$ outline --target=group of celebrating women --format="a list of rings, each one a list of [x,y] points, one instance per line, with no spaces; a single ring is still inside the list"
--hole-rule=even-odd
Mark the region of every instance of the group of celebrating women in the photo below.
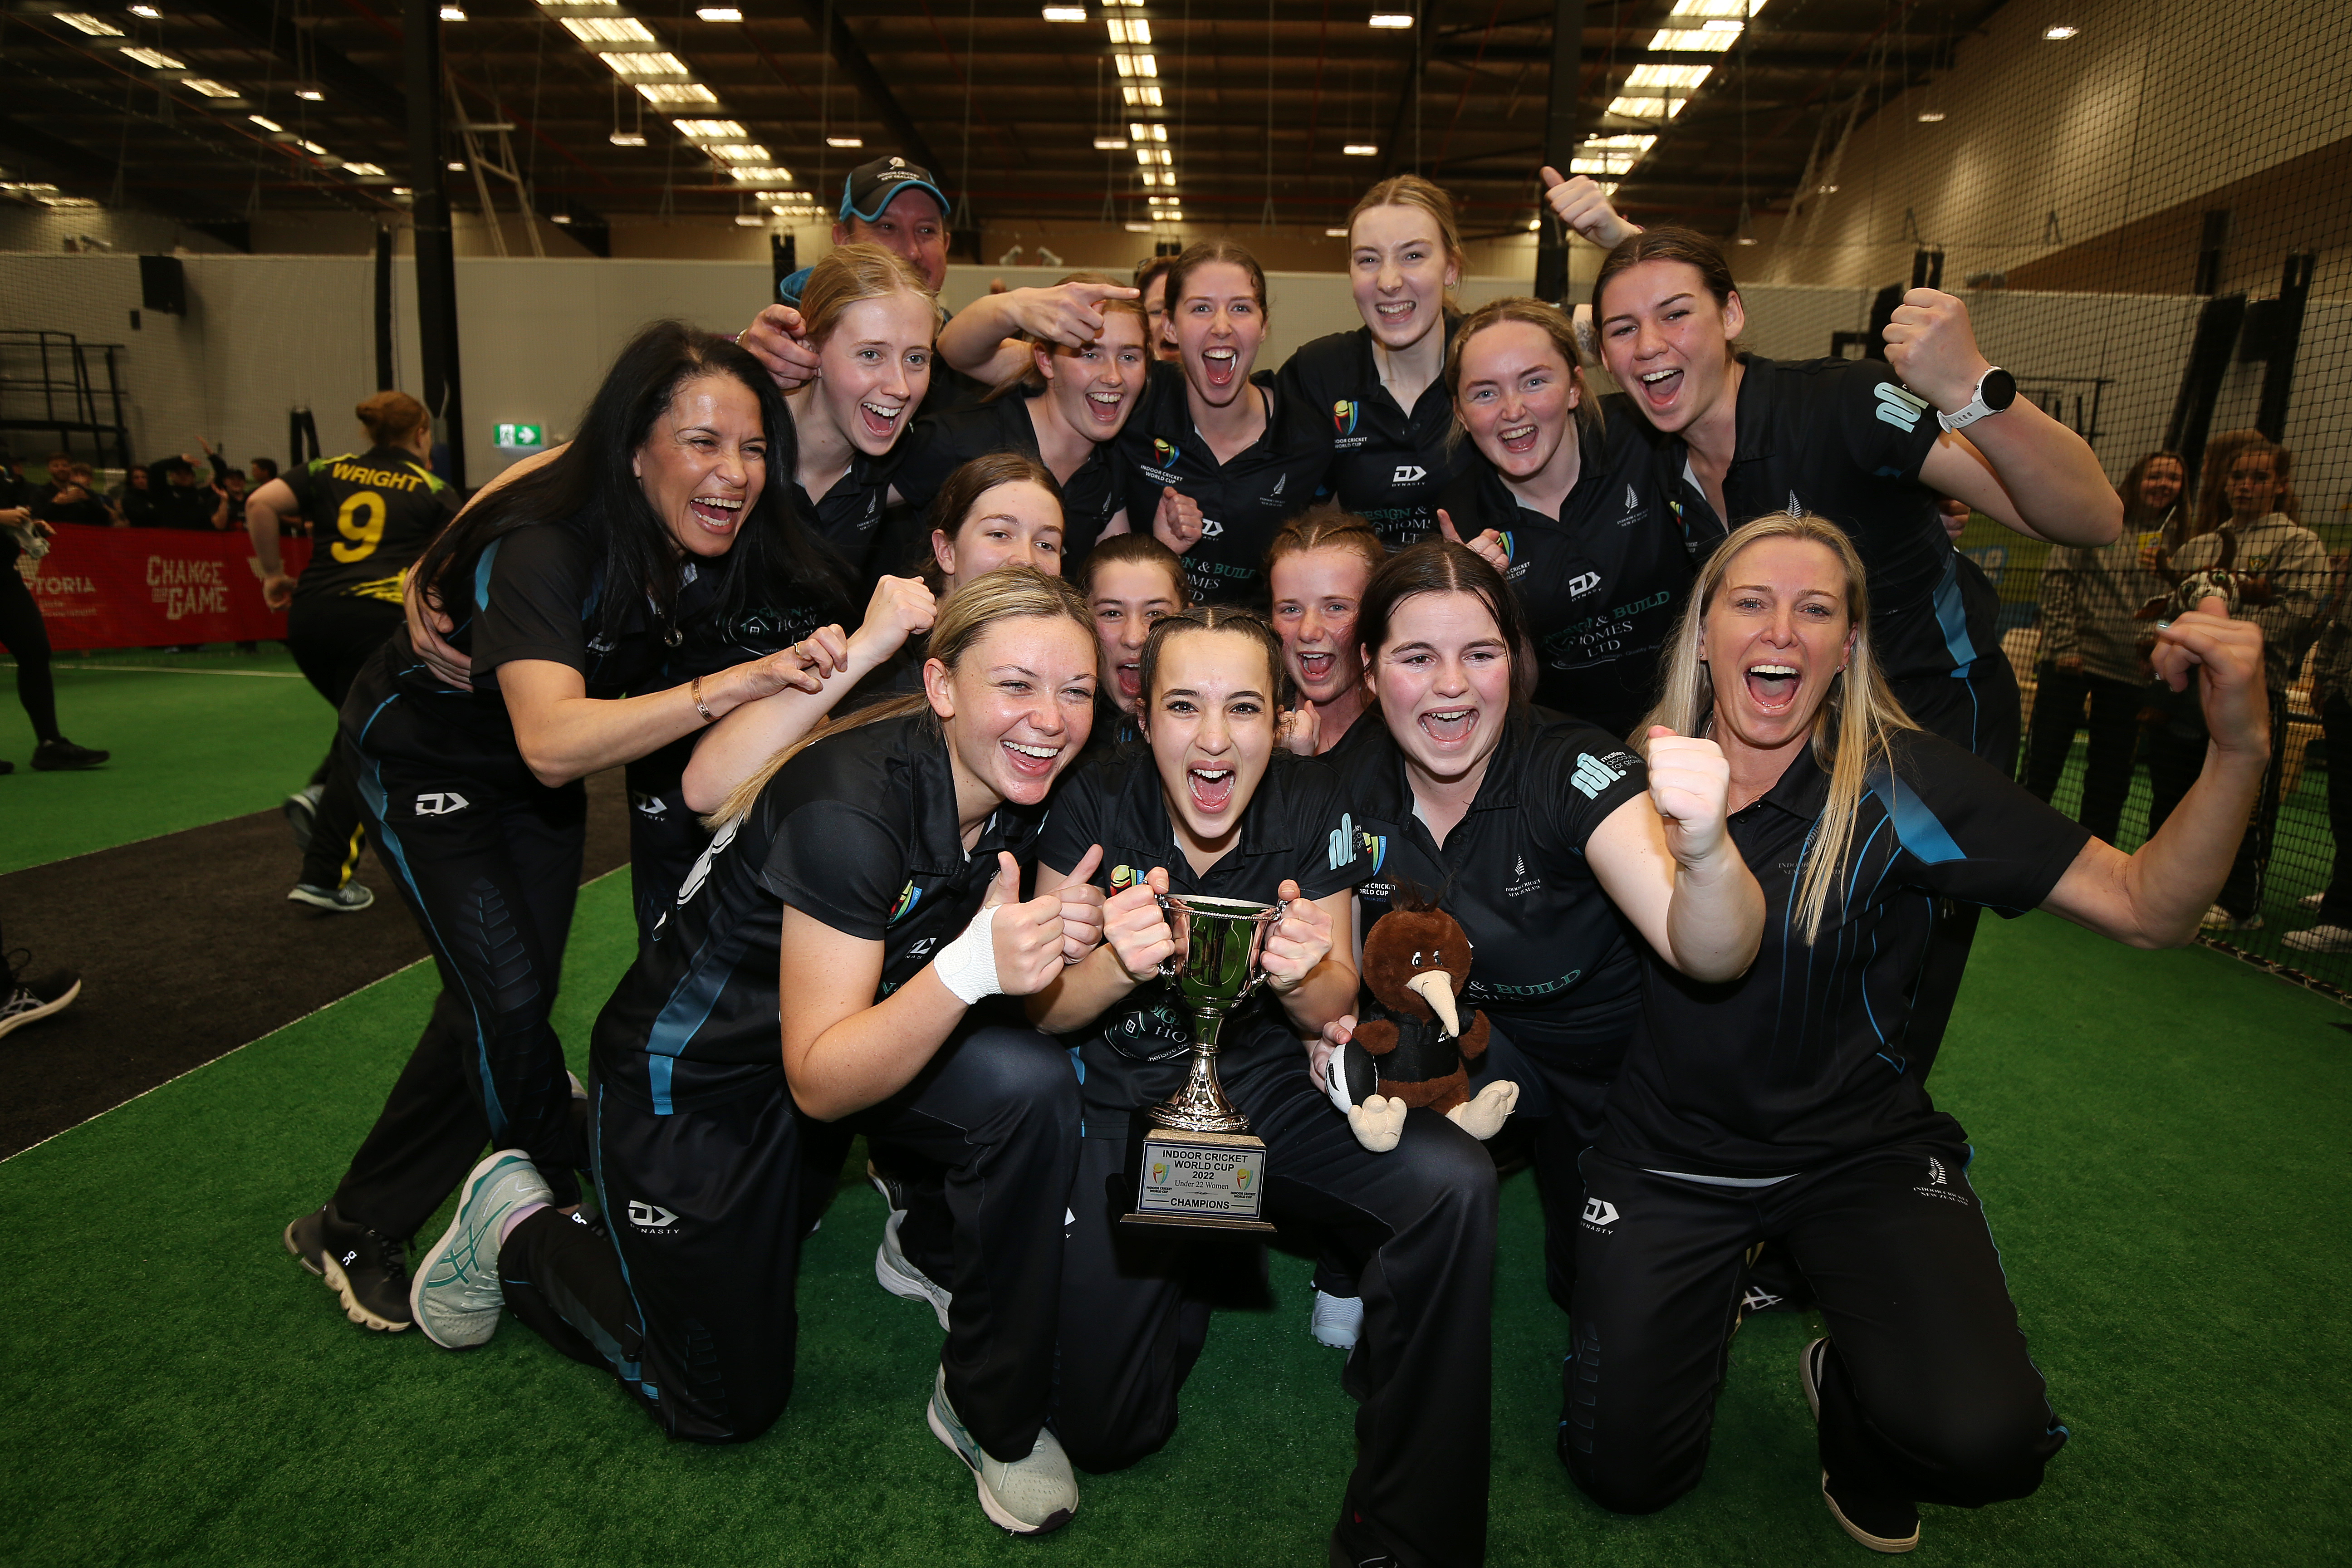
[[[1251,1273],[1248,1244],[1203,1232],[1128,1226],[1143,1114],[1182,1081],[1188,1036],[1163,979],[1171,891],[1280,902],[1259,991],[1225,1027],[1221,1076],[1266,1149],[1265,1214],[1318,1257],[1317,1337],[1347,1345],[1356,1461],[1329,1539],[1332,1563],[1469,1564],[1485,1555],[1497,1149],[1525,1149],[1546,1213],[1548,1286],[1570,1319],[1558,1451],[1576,1486],[1612,1510],[1663,1509],[1699,1479],[1727,1340],[1759,1278],[1815,1301],[1829,1332],[1803,1353],[1831,1510],[1864,1546],[1907,1551],[1924,1502],[1969,1507],[2030,1494],[2063,1441],[1969,1180],[1965,1133],[1924,1091],[1977,908],[2041,908],[2143,946],[2187,941],[2221,883],[2269,753],[2260,631],[2206,605],[2157,630],[2156,672],[2201,702],[2212,742],[2201,775],[2158,834],[2128,858],[2010,783],[2019,708],[1983,576],[1951,546],[1943,497],[2062,543],[2111,540],[2121,510],[2090,451],[1982,360],[1958,300],[1915,289],[1887,329],[1885,360],[1779,364],[1739,350],[1744,307],[1715,246],[1688,230],[1634,231],[1590,184],[1545,173],[1553,208],[1607,250],[1591,326],[1619,395],[1593,395],[1570,315],[1526,298],[1453,310],[1464,255],[1445,194],[1412,175],[1375,185],[1349,220],[1351,283],[1365,323],[1259,371],[1269,305],[1262,269],[1232,240],[1198,243],[1131,289],[1097,276],[989,296],[942,323],[929,280],[886,247],[843,244],[736,342],[660,324],[625,348],[571,442],[408,541],[406,620],[350,683],[340,741],[374,840],[432,942],[445,987],[423,1037],[331,1199],[285,1236],[358,1323],[474,1346],[513,1314],[620,1386],[673,1436],[741,1442],[775,1422],[793,1390],[797,1260],[859,1132],[890,1205],[877,1278],[936,1311],[945,1335],[926,1415],[1005,1531],[1051,1531],[1078,1511],[1076,1473],[1125,1468],[1167,1443],[1214,1303]],[[1475,950],[1463,1000],[1493,1026],[1470,1105],[1450,1117],[1373,1097],[1343,1112],[1324,1077],[1355,1025],[1361,935],[1382,911],[1436,903]],[[583,777],[627,765],[639,948],[594,1026],[590,1082],[570,1079],[550,1018],[582,855]],[[409,1270],[404,1246],[453,1192],[457,1218]],[[993,389],[961,406],[938,362]]]

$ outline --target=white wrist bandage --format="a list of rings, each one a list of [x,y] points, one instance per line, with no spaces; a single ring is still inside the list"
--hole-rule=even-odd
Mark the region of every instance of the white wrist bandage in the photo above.
[[[992,945],[992,920],[994,906],[979,910],[963,932],[937,953],[931,964],[939,980],[967,1006],[1001,992]]]

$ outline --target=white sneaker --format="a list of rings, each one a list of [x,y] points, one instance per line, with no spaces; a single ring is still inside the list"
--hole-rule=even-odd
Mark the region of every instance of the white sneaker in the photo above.
[[[1318,1289],[1316,1292],[1310,1321],[1311,1335],[1319,1344],[1351,1352],[1359,1340],[1363,1316],[1363,1305],[1360,1297],[1336,1297]]]
[[[933,1308],[940,1330],[947,1331],[952,1293],[934,1281],[906,1258],[899,1238],[900,1227],[907,1211],[894,1208],[886,1223],[883,1238],[876,1255],[875,1270],[877,1280],[888,1293],[904,1300],[928,1301]]]
[[[2283,937],[2283,945],[2290,950],[2318,953],[2352,952],[2352,928],[2328,924],[2320,924],[2301,931],[2292,932]]]
[[[477,1165],[461,1188],[457,1211],[449,1227],[418,1264],[410,1290],[414,1320],[435,1342],[449,1349],[470,1348],[488,1342],[499,1325],[504,1300],[497,1266],[503,1222],[520,1207],[552,1202],[552,1192],[528,1154],[518,1149],[496,1152]]]
[[[2261,931],[2263,927],[2263,917],[2258,912],[2242,918],[2232,915],[2219,903],[2210,906],[2200,921],[2200,928],[2209,931]]]
[[[1030,1454],[1016,1463],[1007,1463],[988,1454],[966,1430],[946,1395],[943,1367],[937,1375],[926,1418],[932,1432],[973,1470],[980,1504],[991,1521],[1016,1536],[1042,1534],[1066,1525],[1077,1509],[1079,1500],[1073,1468],[1051,1428],[1042,1428]]]
[[[2296,900],[2296,907],[2301,910],[2315,912],[2323,908],[2327,895],[2326,890],[2306,894]]]

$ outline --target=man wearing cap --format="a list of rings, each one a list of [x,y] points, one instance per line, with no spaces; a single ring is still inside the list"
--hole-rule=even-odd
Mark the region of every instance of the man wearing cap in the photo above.
[[[858,166],[847,174],[831,242],[836,246],[856,242],[876,243],[905,258],[935,292],[945,283],[951,206],[930,171],[900,156],[888,154]],[[803,325],[796,307],[813,268],[802,268],[778,283],[779,304],[768,306],[738,338],[738,342],[761,361],[782,390],[793,391],[814,377],[817,356],[801,340]],[[935,413],[975,401],[986,388],[939,362],[922,408]]]

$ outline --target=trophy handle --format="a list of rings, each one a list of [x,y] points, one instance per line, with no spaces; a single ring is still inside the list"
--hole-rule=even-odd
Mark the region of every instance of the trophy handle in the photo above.
[[[1175,908],[1175,900],[1182,895],[1155,892],[1154,897],[1174,937],[1176,921],[1182,912]],[[1171,955],[1159,963],[1158,973],[1161,978],[1175,978],[1179,972],[1177,955],[1187,945],[1182,942],[1174,942]],[[1261,943],[1258,958],[1253,965],[1251,977],[1243,994],[1244,998],[1265,981]],[[1273,923],[1278,924],[1286,915],[1290,900],[1276,899],[1272,901],[1274,911]]]

